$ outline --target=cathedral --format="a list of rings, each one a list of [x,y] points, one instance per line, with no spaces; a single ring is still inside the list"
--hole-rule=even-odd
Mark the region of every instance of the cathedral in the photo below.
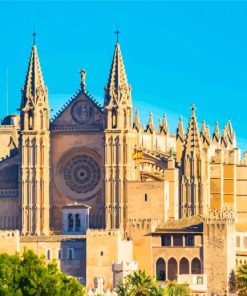
[[[183,120],[179,118],[176,133],[170,131],[166,116],[155,126],[151,112],[145,126],[140,121],[138,111],[133,112],[132,91],[127,78],[119,41],[115,47],[108,80],[104,89],[104,102],[102,107],[86,89],[86,70],[81,70],[79,89],[51,119],[48,89],[44,81],[36,44],[32,46],[27,72],[21,94],[19,114],[11,114],[2,119],[0,129],[0,252],[21,253],[26,248],[34,250],[38,255],[45,254],[47,260],[56,259],[60,268],[69,275],[76,276],[89,290],[92,295],[100,286],[110,291],[131,272],[138,269],[143,270],[161,284],[171,280],[189,284],[194,296],[219,295],[233,292],[234,275],[237,267],[247,261],[247,152],[242,159],[230,119],[221,132],[217,122],[212,135],[205,121],[199,126],[196,116],[196,108],[192,104],[188,128],[184,129]]]

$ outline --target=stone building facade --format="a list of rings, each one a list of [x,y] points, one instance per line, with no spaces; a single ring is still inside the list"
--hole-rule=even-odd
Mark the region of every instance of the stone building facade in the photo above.
[[[75,94],[54,117],[50,119],[50,111],[48,90],[44,82],[36,45],[32,46],[29,64],[20,102],[20,114],[5,117],[0,128],[0,229],[1,251],[22,252],[25,247],[33,249],[37,254],[45,254],[48,260],[55,258],[63,271],[79,278],[89,288],[93,288],[95,279],[101,279],[106,289],[110,289],[120,280],[137,268],[142,269],[161,282],[174,279],[189,283],[194,293],[202,295],[221,294],[231,290],[230,277],[247,256],[247,153],[242,160],[230,119],[221,133],[217,121],[212,136],[206,123],[199,128],[194,104],[191,108],[191,114],[187,131],[184,130],[183,121],[179,118],[176,134],[171,133],[165,115],[156,128],[151,112],[145,127],[140,121],[138,111],[133,114],[132,90],[128,82],[119,42],[116,42],[108,81],[105,87],[105,97],[103,107],[86,90],[86,72],[82,69],[80,87]]]

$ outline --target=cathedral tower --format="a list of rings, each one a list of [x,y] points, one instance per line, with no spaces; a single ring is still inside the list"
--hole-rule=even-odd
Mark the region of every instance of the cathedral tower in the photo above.
[[[181,195],[182,207],[181,216],[190,216],[200,214],[207,214],[209,204],[208,193],[209,174],[208,159],[208,150],[202,146],[201,140],[196,117],[195,112],[195,107],[196,106],[192,105],[192,112],[185,140],[184,148],[182,158],[182,170]],[[205,133],[209,139],[208,131],[204,123],[203,130],[205,127]]]
[[[105,146],[105,188],[106,228],[124,228],[126,219],[126,183],[130,177],[132,169],[130,164],[132,155],[131,151],[131,134],[133,133],[132,126],[132,109],[131,88],[127,80],[119,42],[116,43],[116,44],[108,82],[105,88],[105,95],[104,108],[106,115]]]
[[[50,175],[49,160],[50,146],[49,115],[48,90],[44,83],[37,51],[36,45],[33,43],[25,84],[22,90],[22,98],[20,112],[21,121],[20,140],[20,186],[21,228],[22,235],[34,234],[37,235],[49,235],[49,189]]]

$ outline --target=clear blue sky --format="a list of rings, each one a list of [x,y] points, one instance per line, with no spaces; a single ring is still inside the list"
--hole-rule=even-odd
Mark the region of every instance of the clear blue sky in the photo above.
[[[153,111],[156,122],[166,111],[171,132],[175,132],[178,116],[182,115],[186,124],[190,114],[190,105],[195,102],[197,109],[197,117],[200,124],[204,118],[212,130],[216,119],[221,127],[231,118],[233,126],[237,133],[238,144],[242,150],[247,150],[247,120],[246,116],[247,104],[247,2],[239,2],[183,2],[102,2],[15,2],[0,2],[0,117],[4,116],[6,112],[6,67],[9,72],[9,111],[14,114],[20,103],[20,89],[24,82],[32,41],[33,24],[37,32],[37,44],[44,77],[49,90],[50,105],[56,111],[78,89],[80,81],[79,72],[84,67],[87,72],[87,89],[102,103],[105,84],[107,80],[115,42],[114,32],[117,24],[121,32],[120,41],[129,82],[132,86],[133,101],[135,106],[140,109],[142,122],[146,124],[149,111]]]

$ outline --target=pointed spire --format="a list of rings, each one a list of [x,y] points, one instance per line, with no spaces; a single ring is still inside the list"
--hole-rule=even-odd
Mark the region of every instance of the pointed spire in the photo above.
[[[166,114],[164,114],[163,118],[163,122],[160,122],[160,132],[165,134],[166,135],[167,135],[169,130],[167,121]]]
[[[211,139],[209,125],[206,125],[206,138],[208,142],[209,145],[211,141]]]
[[[152,114],[150,111],[148,124],[146,130],[146,131],[152,133],[154,132],[155,128],[155,127]]]
[[[197,121],[195,113],[195,105],[192,105],[191,110],[191,115],[187,132],[186,136],[185,145],[185,155],[191,155],[192,152],[193,154],[193,156],[201,154],[200,153],[200,146],[201,148],[200,141],[199,132],[198,128]]]
[[[140,131],[141,127],[141,125],[140,121],[139,114],[138,110],[136,110],[134,123],[133,124],[133,128],[137,130],[138,131]]]
[[[106,95],[105,98],[105,104],[107,105],[109,102],[111,98],[113,98],[117,101],[121,100],[120,95],[124,92],[128,94],[130,93],[130,87],[128,83],[124,65],[123,60],[123,59],[120,47],[120,42],[119,44],[118,40],[115,46],[114,54],[110,71],[108,82],[105,88]]]
[[[34,44],[33,44],[30,58],[29,62],[28,69],[24,86],[22,90],[22,108],[25,107],[26,101],[30,100],[35,104],[37,103],[38,97],[37,91],[44,91],[44,96],[47,91],[43,78],[43,77],[40,64],[36,45]]]
[[[235,133],[232,126],[231,121],[232,120],[228,119],[227,127],[227,131],[230,142],[233,143],[233,141],[234,143]]]
[[[213,135],[213,140],[217,142],[221,141],[220,140],[220,134],[218,122],[216,120],[215,127]]]
[[[180,115],[179,120],[177,131],[176,136],[177,140],[179,138],[183,143],[185,136],[185,134],[183,124],[182,118]]]
[[[207,146],[209,146],[211,140],[210,138],[210,134],[208,124],[207,126],[204,120],[202,123],[202,124],[200,137],[202,138],[202,142],[205,143],[206,140]]]
[[[227,125],[225,125],[222,132],[222,141],[224,144],[226,148],[228,145],[228,139],[229,141],[228,134],[228,129]]]

